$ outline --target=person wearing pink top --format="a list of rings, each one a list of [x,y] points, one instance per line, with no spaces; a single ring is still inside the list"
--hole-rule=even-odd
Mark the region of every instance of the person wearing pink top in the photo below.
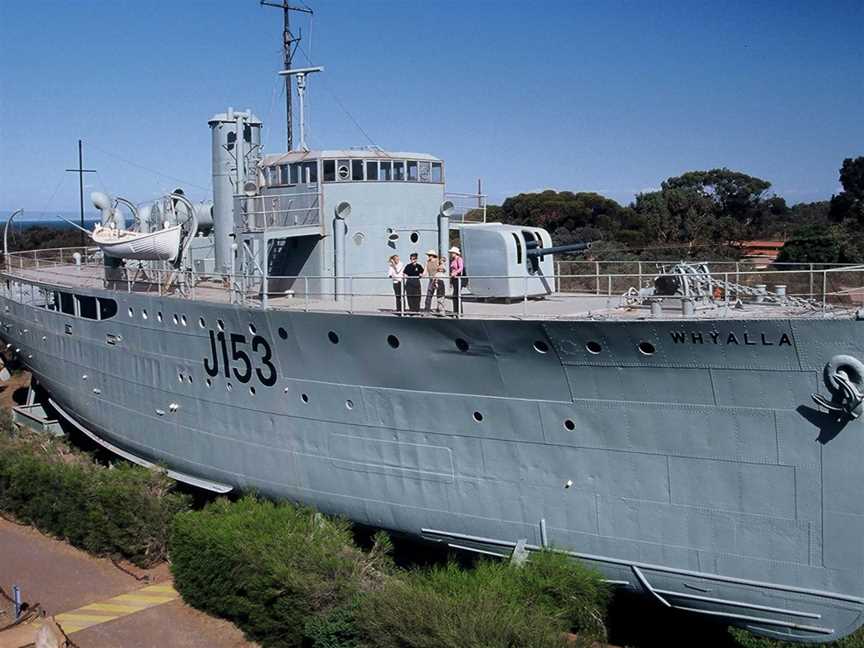
[[[461,256],[461,252],[459,248],[455,246],[450,248],[449,252],[450,258],[450,272],[451,294],[453,302],[453,310],[456,315],[461,314],[461,289],[464,272],[464,262]]]

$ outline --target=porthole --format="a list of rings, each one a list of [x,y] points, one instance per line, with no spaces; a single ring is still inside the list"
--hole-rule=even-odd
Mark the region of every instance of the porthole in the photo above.
[[[594,341],[589,341],[585,346],[587,351],[592,354],[599,354],[602,350],[602,346],[598,342]]]
[[[128,315],[130,318],[134,317],[134,312],[133,308],[129,307],[128,310]]]
[[[334,331],[329,331],[328,334],[328,338],[332,344],[339,344],[339,338],[338,334]]]
[[[199,325],[199,327],[203,329],[206,328],[206,322],[204,318],[202,317],[200,317],[198,321]]]
[[[226,389],[227,391],[231,391],[232,389],[233,388],[231,383],[229,382],[227,382],[226,385]]]
[[[184,378],[183,373],[178,371],[177,378],[178,376],[178,382],[182,383],[184,382]]]
[[[461,338],[457,338],[455,341],[455,344],[458,350],[462,352],[467,352],[469,349],[469,343],[465,340]]]
[[[187,325],[187,319],[185,315],[186,314],[182,315],[181,316],[181,322],[182,326],[186,327]]]
[[[146,310],[142,310],[142,311],[141,315],[144,320],[146,320],[148,319],[148,315]]]
[[[193,378],[191,375],[187,375],[187,382],[190,384],[194,383],[193,382]]]
[[[574,421],[570,419],[566,419],[564,422],[564,428],[569,431],[574,431],[576,426]]]
[[[481,412],[477,411],[476,410],[473,414],[473,418],[475,422],[479,422],[478,423],[483,421],[483,416]]]
[[[354,405],[353,401],[349,399],[350,400],[346,400],[345,404],[347,409],[350,410],[352,410],[354,406]]]
[[[284,327],[279,327],[278,330],[278,334],[280,338],[284,340],[287,339],[288,335],[286,329],[282,328]]]
[[[388,344],[394,349],[399,347],[400,343],[398,338],[394,335],[389,335],[387,339]]]
[[[533,347],[538,353],[544,354],[549,351],[549,347],[547,343],[542,340],[538,340],[534,342]]]
[[[419,236],[418,232],[412,232],[409,237],[411,242],[415,244],[418,243],[420,237]]]
[[[217,319],[217,327],[219,331],[224,331],[224,323],[221,319]]]
[[[209,378],[208,377],[205,381],[205,383],[208,388],[212,387],[212,380]]]
[[[256,394],[256,390],[254,386],[250,386],[249,389],[249,393],[254,396]]]
[[[649,356],[654,354],[656,350],[653,344],[646,341],[641,341],[638,346],[639,351],[644,355],[649,355]]]
[[[179,321],[178,316],[175,314],[173,314],[172,317],[172,321],[174,325],[178,325]]]
[[[309,397],[306,393],[302,393],[301,395],[301,399],[303,403],[308,404],[309,402]]]
[[[157,320],[161,323],[163,320],[163,315],[161,311],[160,311],[158,312],[157,313]]]
[[[257,330],[254,324],[250,323],[248,328],[250,333],[254,336],[257,332]]]

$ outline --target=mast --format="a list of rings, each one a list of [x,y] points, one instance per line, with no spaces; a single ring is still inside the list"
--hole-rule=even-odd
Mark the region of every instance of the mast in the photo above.
[[[312,15],[313,11],[307,7],[299,7],[291,6],[287,0],[282,0],[278,3],[265,0],[260,0],[261,5],[283,9],[283,70],[290,70],[294,54],[302,38],[302,28],[296,38],[290,30],[290,12],[295,11]],[[293,98],[292,75],[285,75],[286,113],[286,129],[287,151],[293,150],[293,126],[292,103]]]
[[[79,164],[77,169],[66,169],[67,172],[76,172],[79,176],[79,193],[80,215],[80,226],[82,231],[81,236],[81,246],[85,247],[84,228],[84,208],[83,185],[83,173],[95,173],[97,170],[87,169],[83,168],[83,151],[82,140],[78,139],[78,150]]]

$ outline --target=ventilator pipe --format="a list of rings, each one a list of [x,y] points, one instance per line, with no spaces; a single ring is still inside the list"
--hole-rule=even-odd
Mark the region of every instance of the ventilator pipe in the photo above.
[[[335,301],[339,301],[344,294],[344,281],[346,260],[345,241],[347,234],[347,225],[344,220],[351,214],[351,207],[350,203],[343,201],[336,206],[335,210],[333,224],[334,250]]]
[[[455,212],[455,206],[451,201],[447,200],[440,204],[438,220],[438,250],[439,260],[446,260],[450,246],[449,241],[449,235],[450,229],[449,222],[450,216]],[[449,269],[449,264],[445,263],[445,267]]]
[[[9,226],[12,222],[15,217],[25,211],[21,208],[12,213],[12,214],[7,220],[4,227],[3,241],[4,247],[4,261],[7,268],[9,268],[8,247],[8,232]]]

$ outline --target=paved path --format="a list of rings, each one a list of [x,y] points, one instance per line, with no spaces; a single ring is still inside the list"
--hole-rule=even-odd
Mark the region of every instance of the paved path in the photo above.
[[[46,537],[31,528],[0,520],[0,586],[9,593],[14,583],[20,586],[25,601],[40,604],[49,615],[54,615],[79,648],[255,648],[255,644],[245,641],[240,631],[230,623],[207,616],[185,605],[174,592],[167,566],[163,565],[143,573],[150,577],[150,582],[143,582],[119,570],[108,560],[94,558],[64,543]],[[11,632],[0,633],[0,648],[17,648],[22,643],[12,640]]]

